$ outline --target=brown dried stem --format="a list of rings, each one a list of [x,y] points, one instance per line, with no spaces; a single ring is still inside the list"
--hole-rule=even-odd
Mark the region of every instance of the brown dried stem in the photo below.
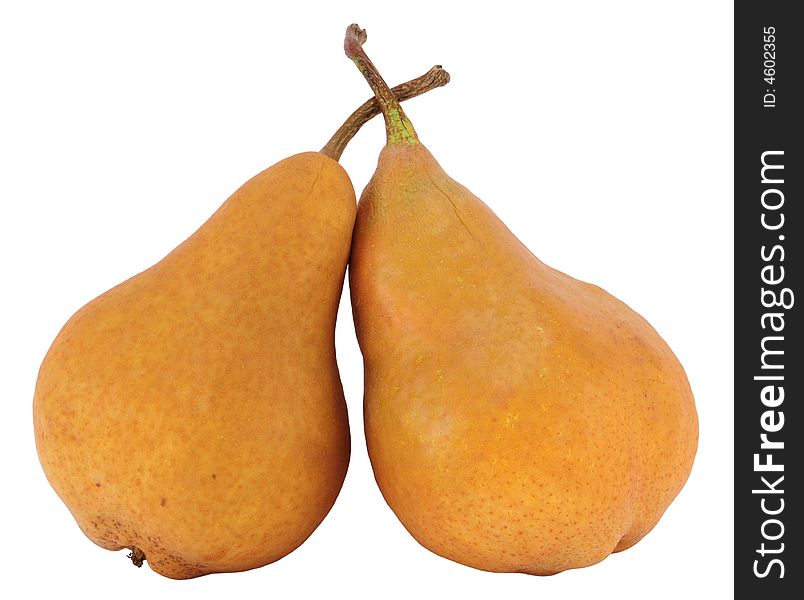
[[[335,133],[320,152],[334,159],[339,160],[345,148],[363,125],[382,112],[379,101],[375,98],[371,98],[358,108]],[[447,84],[450,80],[450,75],[442,66],[436,65],[423,75],[410,81],[396,86],[390,90],[395,98],[400,102],[405,101]]]
[[[412,124],[406,116],[398,100],[365,52],[362,47],[367,38],[366,32],[357,25],[353,24],[347,28],[344,43],[344,49],[346,54],[355,64],[363,75],[378,100],[385,119],[388,144],[404,144],[415,145],[419,143],[417,135]]]

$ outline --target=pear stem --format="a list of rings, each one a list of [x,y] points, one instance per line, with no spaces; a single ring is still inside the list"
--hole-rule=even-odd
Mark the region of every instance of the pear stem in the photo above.
[[[322,148],[321,153],[335,160],[339,160],[345,148],[363,125],[382,112],[379,101],[375,98],[371,98],[358,108],[335,133],[326,145]],[[393,95],[400,103],[447,84],[450,80],[450,75],[442,66],[436,65],[426,73],[419,77],[402,84],[398,85],[391,89]]]
[[[344,49],[346,54],[357,66],[372,89],[379,103],[385,119],[388,144],[404,144],[415,145],[419,143],[417,135],[413,126],[404,113],[398,100],[366,54],[362,47],[367,38],[366,32],[357,25],[353,24],[347,28],[344,43]]]

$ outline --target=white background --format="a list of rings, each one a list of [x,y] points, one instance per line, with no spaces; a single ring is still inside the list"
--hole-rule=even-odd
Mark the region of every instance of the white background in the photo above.
[[[0,316],[2,503],[0,593],[17,590],[13,597],[148,598],[295,597],[478,598],[726,598],[732,596],[733,200],[732,6],[731,2],[534,2],[391,3],[373,2],[51,2],[3,3],[0,12],[0,250],[2,290]],[[345,291],[337,328],[337,351],[351,418],[354,451],[345,485],[330,515],[302,547],[277,563],[248,573],[209,576],[185,582],[167,580],[87,541],[48,484],[36,460],[31,421],[31,401],[39,363],[62,324],[81,304],[158,260],[193,231],[247,178],[291,153],[319,149],[350,111],[369,96],[369,88],[341,51],[344,28],[354,20],[369,31],[367,51],[392,85],[416,76],[439,62],[453,75],[451,84],[405,105],[423,141],[451,175],[484,199],[539,258],[563,271],[604,287],[643,314],[667,340],[687,369],[700,413],[700,447],[690,481],[653,532],[636,546],[595,566],[546,578],[480,572],[442,559],[417,545],[386,506],[372,478],[361,429],[362,366]],[[359,193],[370,177],[385,137],[377,118],[353,142],[341,160]]]

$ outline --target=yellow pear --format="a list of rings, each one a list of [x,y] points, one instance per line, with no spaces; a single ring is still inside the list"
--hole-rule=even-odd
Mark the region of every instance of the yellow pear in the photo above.
[[[362,124],[378,112],[376,100],[361,107],[321,152],[308,152],[285,159],[249,180],[197,231],[156,265],[115,287],[80,309],[61,330],[42,363],[36,387],[33,410],[37,450],[46,476],[85,534],[95,543],[110,550],[128,548],[137,567],[145,559],[154,571],[175,579],[254,568],[276,561],[296,548],[313,532],[332,506],[344,480],[350,453],[348,420],[334,349],[334,329],[355,215],[355,196],[350,180],[337,160],[346,143]],[[438,67],[399,89],[406,98],[448,82],[448,74]]]
[[[538,261],[479,198],[449,177],[419,141],[415,130],[362,48],[361,29],[351,26],[344,47],[373,88],[385,114],[388,140],[374,175],[359,200],[350,264],[350,282],[357,333],[365,364],[365,430],[373,471],[386,501],[416,540],[437,554],[482,570],[546,575],[589,565],[635,544],[652,529],[687,480],[696,450],[698,429],[694,401],[682,366],[654,329],[633,310],[598,287],[574,279]]]

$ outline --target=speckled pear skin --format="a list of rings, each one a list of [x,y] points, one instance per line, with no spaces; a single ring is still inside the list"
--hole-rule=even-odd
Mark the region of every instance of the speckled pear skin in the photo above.
[[[600,288],[574,279],[540,262],[476,196],[446,175],[429,152],[419,143],[392,143],[382,151],[376,172],[359,201],[350,266],[350,283],[358,338],[365,362],[365,431],[374,475],[387,502],[410,533],[425,547],[446,558],[483,570],[547,575],[596,563],[610,554],[633,546],[652,529],[688,478],[697,446],[698,426],[694,400],[683,368],[664,341],[640,315]]]
[[[331,508],[343,482],[349,460],[350,440],[346,409],[334,350],[334,328],[355,217],[355,194],[346,172],[333,160],[313,151],[283,160],[245,183],[201,228],[159,263],[98,297],[76,313],[57,336],[41,367],[34,398],[35,441],[46,476],[89,539],[110,551],[127,547],[141,550],[153,571],[180,580],[214,572],[241,571],[271,563],[291,552],[309,536]]]

